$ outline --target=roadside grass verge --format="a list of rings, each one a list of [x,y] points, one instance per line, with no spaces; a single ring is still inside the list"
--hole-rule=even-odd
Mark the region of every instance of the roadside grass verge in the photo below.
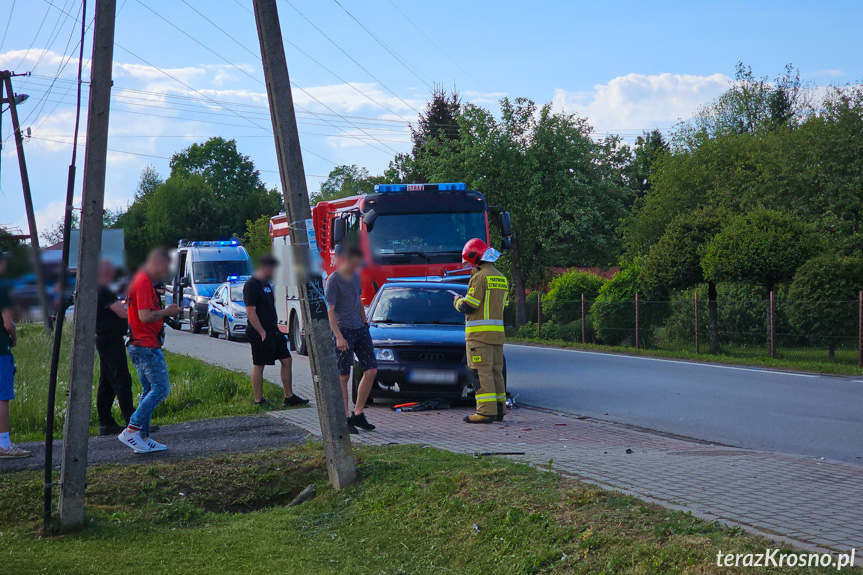
[[[169,397],[155,410],[153,422],[158,425],[201,419],[258,413],[259,409],[253,403],[250,381],[247,375],[210,365],[191,357],[165,352],[172,388]],[[10,427],[14,442],[23,442],[44,439],[47,404],[47,393],[52,343],[51,338],[45,335],[40,326],[26,325],[20,329],[19,345],[13,349],[18,371],[15,384],[16,399],[10,402]],[[71,329],[65,330],[58,375],[58,382],[55,409],[55,438],[61,438],[65,413],[68,384]],[[98,423],[95,408],[95,394],[99,378],[98,355],[96,353],[91,416],[91,435],[98,432]],[[265,396],[276,405],[281,405],[280,389],[269,385],[264,388]],[[136,406],[141,392],[141,386],[135,370],[129,363]],[[114,406],[114,415],[118,423],[123,423],[119,408]]]
[[[687,360],[696,362],[754,366],[784,370],[812,372],[825,374],[857,376],[863,375],[863,370],[856,365],[857,350],[837,350],[835,360],[828,360],[823,350],[809,350],[799,349],[777,350],[777,358],[773,359],[763,356],[763,347],[755,348],[743,346],[723,345],[721,353],[714,355],[705,352],[699,353],[684,346],[659,349],[655,348],[637,349],[630,347],[578,343],[569,341],[532,338],[515,338],[508,337],[506,343],[601,352],[605,353]],[[853,352],[854,362],[849,360]]]
[[[88,527],[81,533],[42,538],[37,535],[42,481],[34,471],[0,475],[0,560],[5,572],[27,575],[33,573],[93,574],[120,571],[132,575],[271,573],[288,574],[474,574],[587,573],[651,574],[714,573],[717,553],[761,552],[775,543],[657,506],[499,458],[478,458],[414,446],[356,447],[361,481],[339,494],[328,487],[322,446],[310,444],[249,455],[234,455],[165,464],[95,467],[88,472]],[[319,497],[293,509],[285,506],[307,483],[316,483]],[[722,573],[788,573],[789,569],[753,569],[740,567]],[[833,573],[835,569],[790,570],[796,573]]]

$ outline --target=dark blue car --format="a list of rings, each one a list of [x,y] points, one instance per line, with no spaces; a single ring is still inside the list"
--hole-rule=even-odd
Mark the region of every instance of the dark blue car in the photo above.
[[[453,307],[454,295],[465,295],[467,289],[465,277],[463,282],[453,279],[392,279],[381,288],[368,309],[368,316],[379,371],[369,398],[419,399],[444,398],[469,400],[473,398],[476,372],[466,367],[464,316]],[[354,366],[353,391],[355,399],[360,375],[359,365]]]

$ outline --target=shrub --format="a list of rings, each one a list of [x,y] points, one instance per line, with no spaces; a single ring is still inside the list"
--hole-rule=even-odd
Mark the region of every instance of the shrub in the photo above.
[[[596,335],[600,342],[609,345],[619,345],[626,341],[634,344],[635,313],[634,304],[635,295],[639,290],[641,268],[634,266],[620,272],[603,284],[590,310]]]
[[[553,279],[549,287],[549,291],[543,298],[543,315],[547,317],[552,321],[562,324],[576,320],[580,321],[581,315],[581,299],[583,294],[587,302],[592,302],[596,297],[603,282],[602,278],[592,273],[576,270],[572,270]]]

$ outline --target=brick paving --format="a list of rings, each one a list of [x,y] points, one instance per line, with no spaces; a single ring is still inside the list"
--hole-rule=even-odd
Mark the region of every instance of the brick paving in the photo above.
[[[461,453],[518,452],[510,457],[561,472],[602,487],[622,491],[671,508],[687,510],[698,516],[743,528],[806,549],[846,552],[853,548],[863,550],[863,515],[858,507],[863,498],[863,467],[820,459],[721,446],[573,415],[526,408],[512,410],[505,424],[469,426],[461,421],[468,408],[400,414],[385,406],[370,406],[366,415],[379,429],[352,437],[357,444],[420,444]],[[211,340],[207,337],[170,333],[166,348],[244,373],[250,371],[250,352],[245,344]],[[316,435],[320,435],[316,409],[297,409],[270,413]],[[297,393],[313,398],[311,378],[305,358],[295,358],[294,380]],[[264,377],[278,382],[278,370],[268,367]]]

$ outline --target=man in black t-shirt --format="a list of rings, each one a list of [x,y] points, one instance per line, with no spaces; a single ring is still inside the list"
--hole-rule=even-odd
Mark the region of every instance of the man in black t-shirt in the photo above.
[[[248,319],[247,336],[251,344],[253,365],[252,374],[252,384],[255,404],[266,408],[270,405],[263,396],[263,373],[265,365],[274,365],[277,359],[280,363],[280,373],[284,394],[283,406],[291,407],[305,404],[309,402],[292,392],[292,359],[288,349],[287,338],[278,328],[278,322],[272,284],[278,262],[272,255],[261,257],[258,268],[250,279],[246,281],[243,290],[243,297]]]
[[[99,271],[99,281],[100,285],[97,298],[96,337],[96,348],[99,354],[100,375],[96,398],[96,405],[99,422],[99,435],[116,435],[123,431],[124,427],[117,424],[111,412],[116,397],[126,425],[135,411],[133,403],[132,381],[128,366],[124,338],[128,330],[126,306],[108,286],[115,276],[115,269],[109,260],[101,260]]]

